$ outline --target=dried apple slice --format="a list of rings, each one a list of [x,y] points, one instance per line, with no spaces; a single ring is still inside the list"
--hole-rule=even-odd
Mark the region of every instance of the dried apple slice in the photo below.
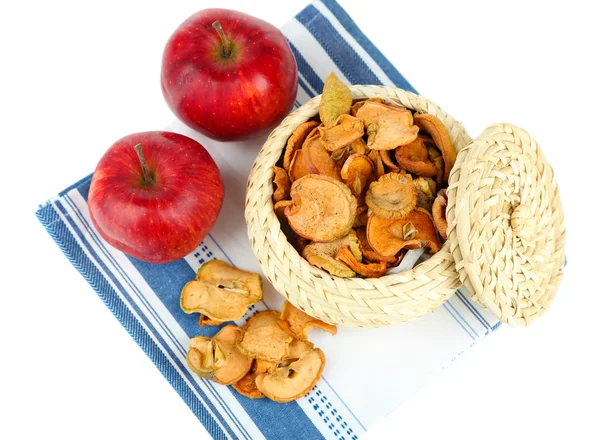
[[[295,151],[289,167],[289,177],[291,182],[295,181],[304,176],[310,174],[306,166],[304,158],[304,153],[302,149]]]
[[[311,134],[304,144],[302,151],[306,168],[310,174],[314,174],[325,175],[338,180],[340,179],[340,171],[341,167],[339,163],[331,157],[329,152],[325,149],[317,131],[315,135]]]
[[[273,208],[275,213],[280,220],[286,218],[285,215],[285,207],[293,205],[293,201],[291,200],[283,200],[276,203]]]
[[[263,293],[262,281],[260,275],[240,270],[218,260],[213,260],[204,264],[198,271],[196,280],[188,282],[181,291],[180,306],[185,313],[200,313],[216,321],[229,321],[241,318],[245,314],[248,307],[262,299]]]
[[[369,186],[375,177],[375,166],[371,160],[366,155],[355,154],[348,157],[343,166],[340,174],[343,182],[349,187],[353,194],[357,199],[359,205],[363,205],[366,192]]]
[[[344,113],[336,121],[334,125],[318,128],[321,144],[330,152],[338,150],[352,144],[363,136],[364,132],[364,124],[362,120]]]
[[[438,193],[436,198],[433,203],[432,212],[433,222],[436,229],[442,238],[445,240],[447,239],[447,230],[448,226],[446,217],[447,194],[445,189],[441,189]]]
[[[365,103],[370,102],[374,102],[382,104],[385,104],[385,100],[379,97],[375,97],[373,98],[369,98],[365,100],[358,101],[352,105],[351,112],[352,116],[356,116],[358,111]]]
[[[253,360],[252,369],[242,379],[232,384],[232,387],[239,393],[249,398],[254,399],[264,398],[264,394],[257,389],[255,381],[257,376],[277,367],[278,364],[260,360]]]
[[[415,208],[417,199],[417,191],[410,174],[388,173],[376,181],[371,184],[366,194],[365,201],[367,205],[376,216],[387,219],[399,219],[405,216]]]
[[[386,274],[387,266],[386,262],[370,263],[362,263],[356,260],[348,245],[339,251],[336,258],[344,263],[357,273],[368,278],[378,278]]]
[[[315,327],[335,335],[337,333],[337,329],[335,325],[329,324],[310,316],[304,312],[293,306],[290,302],[286,300],[283,306],[278,324],[290,335],[299,340],[306,340],[309,334]]]
[[[382,176],[386,174],[381,154],[382,153],[378,150],[370,150],[367,155],[372,161],[374,163],[376,172],[376,178],[378,179],[382,177]]]
[[[286,359],[289,353],[290,345],[294,338],[282,329],[278,324],[280,313],[274,310],[266,310],[258,313],[248,320],[238,341],[237,346],[240,351],[249,358],[264,360],[270,362],[280,362]]]
[[[294,182],[291,189],[291,194],[293,205],[286,207],[285,214],[291,227],[298,235],[317,242],[324,242],[331,241],[348,235],[355,219],[357,204],[356,198],[352,194],[348,187],[341,182],[327,176],[310,174]]]
[[[304,352],[312,350],[314,348],[314,344],[311,342],[306,340],[294,339],[290,344],[289,348],[289,352],[287,356],[286,355],[286,360],[297,359],[301,356]],[[283,322],[280,319],[279,323]]]
[[[276,203],[283,200],[289,199],[289,195],[291,184],[288,174],[284,169],[276,166],[272,167],[274,173],[273,182],[274,187],[273,196],[273,202]]]
[[[421,138],[417,137],[414,141],[405,145],[397,147],[395,150],[395,157],[400,167],[420,176],[430,177],[436,175],[436,165],[429,159],[429,155],[426,146]]]
[[[337,119],[342,115],[350,113],[352,102],[352,95],[348,86],[344,84],[333,72],[328,75],[324,84],[321,100],[319,107],[319,113],[322,123],[327,127],[334,125]]]
[[[404,145],[413,141],[417,138],[419,128],[413,124],[413,117],[411,112],[406,109],[393,109],[386,105],[375,102],[367,102],[357,110],[357,117],[363,119],[368,137],[367,147],[376,150],[391,150],[401,145]]]
[[[308,393],[319,380],[325,365],[325,358],[323,353],[319,348],[305,352],[297,361],[284,366],[280,366],[273,371],[258,375],[255,380],[256,386],[265,396],[272,400],[279,402],[288,402],[299,399]]]
[[[201,337],[195,337],[190,340],[190,349],[186,358],[190,368],[200,376],[224,385],[229,385],[236,382],[246,375],[250,369],[252,364],[252,360],[243,355],[236,347],[236,342],[241,332],[240,328],[234,325],[227,325],[220,330],[212,339]]]
[[[372,249],[384,256],[389,256],[396,255],[401,249],[415,249],[423,247],[429,248],[432,254],[439,251],[441,246],[430,214],[422,208],[416,208],[404,218],[396,220],[390,219],[385,219],[372,215],[369,219],[367,226],[367,239]]]
[[[341,248],[349,244],[348,236],[328,242],[308,244],[302,251],[302,256],[312,265],[320,268],[328,272],[332,275],[344,278],[350,278],[356,275],[352,270],[343,263],[336,260],[335,256]]]
[[[355,221],[353,225],[353,227],[357,228],[358,227],[366,226],[368,219],[368,207],[365,205],[361,205],[363,206],[358,206]]]
[[[294,131],[288,140],[284,154],[283,161],[283,167],[286,171],[290,170],[292,160],[296,152],[300,150],[304,142],[308,136],[320,123],[316,121],[307,121],[307,122],[300,124]]]
[[[436,184],[431,178],[427,177],[419,177],[415,179],[414,178],[413,182],[417,190],[417,206],[427,210],[427,211],[431,211],[433,202],[436,192]]]
[[[442,156],[440,152],[436,147],[432,146],[427,146],[428,154],[430,159],[434,164],[436,168],[435,182],[438,187],[441,187],[445,183],[444,178],[444,161]]]
[[[356,227],[355,232],[359,242],[359,246],[362,256],[367,260],[371,262],[382,262],[386,263],[388,267],[397,263],[399,264],[399,260],[396,255],[384,256],[378,253],[372,249],[368,242],[366,232],[366,228],[362,227],[357,229]]]
[[[452,144],[448,131],[442,122],[435,116],[428,114],[414,114],[414,123],[421,129],[429,134],[432,138],[436,146],[441,152],[445,163],[444,170],[444,181],[448,182],[449,174],[456,160],[456,152]]]

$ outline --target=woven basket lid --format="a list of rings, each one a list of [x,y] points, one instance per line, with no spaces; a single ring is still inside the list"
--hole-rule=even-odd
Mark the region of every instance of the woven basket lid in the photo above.
[[[447,212],[448,240],[461,280],[468,288],[474,298],[510,326],[528,325],[544,313],[553,299],[561,279],[564,263],[564,218],[554,173],[534,139],[524,130],[509,124],[498,124],[490,127],[459,153],[449,179]]]

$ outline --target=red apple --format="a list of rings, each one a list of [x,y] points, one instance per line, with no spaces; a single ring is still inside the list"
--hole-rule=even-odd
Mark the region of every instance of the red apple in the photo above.
[[[178,259],[193,251],[210,231],[217,219],[224,197],[224,186],[218,167],[204,147],[194,140],[180,134],[156,131],[134,134],[124,137],[111,146],[98,163],[92,179],[88,200],[89,210],[92,221],[101,236],[114,247],[136,258],[153,263],[164,263]]]
[[[224,9],[205,9],[191,16],[172,35],[164,50],[162,65],[161,83],[164,96],[169,106],[179,119],[192,128],[211,138],[222,141],[238,140],[267,133],[289,113],[295,101],[297,90],[297,68],[295,60],[286,39],[278,29],[264,21],[240,12]]]

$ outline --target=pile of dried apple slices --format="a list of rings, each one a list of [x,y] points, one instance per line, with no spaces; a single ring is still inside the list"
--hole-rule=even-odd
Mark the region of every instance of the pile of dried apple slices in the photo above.
[[[278,165],[273,167],[273,196],[274,210],[289,241],[309,263],[339,277],[381,277],[391,268],[398,266],[407,250],[424,248],[431,253],[439,251],[446,236],[446,188],[450,171],[456,160],[456,154],[449,135],[443,123],[433,115],[416,113],[393,102],[378,97],[354,102],[349,88],[332,73],[326,80],[319,109],[319,118],[299,125],[289,138]]]
[[[307,394],[319,380],[325,365],[325,355],[308,340],[308,335],[312,329],[319,328],[335,335],[337,331],[336,327],[311,317],[286,301],[281,312],[270,310],[261,311],[251,317],[242,329],[231,323],[223,327],[212,337],[197,336],[191,339],[187,359],[188,367],[201,377],[225,385],[230,385],[241,394],[253,399],[266,397],[277,402],[287,402],[295,400]],[[196,278],[185,285],[181,293],[180,304],[184,313],[200,313],[199,325],[220,325],[243,317],[249,307],[262,299],[263,294],[261,275],[240,270],[218,260],[214,260],[206,263],[199,269]],[[356,240],[353,247],[359,246]]]

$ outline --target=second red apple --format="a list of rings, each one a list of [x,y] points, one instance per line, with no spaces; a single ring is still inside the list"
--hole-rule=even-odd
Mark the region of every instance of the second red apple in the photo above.
[[[205,9],[188,18],[173,34],[166,45],[163,56],[161,82],[163,93],[168,105],[180,120],[207,136],[220,141],[238,140],[265,134],[281,121],[290,111],[295,101],[297,89],[297,65],[286,39],[278,29],[264,21],[240,12],[223,9]]]

